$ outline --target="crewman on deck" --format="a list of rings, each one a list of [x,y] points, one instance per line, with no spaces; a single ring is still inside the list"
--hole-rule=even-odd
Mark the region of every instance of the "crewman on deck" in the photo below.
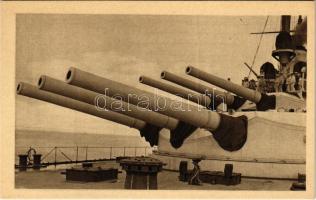
[[[258,84],[257,91],[261,93],[265,93],[266,91],[265,92],[266,83],[263,75],[259,75],[258,80]]]
[[[300,90],[299,89],[299,79],[301,75],[300,73],[296,72],[294,73],[295,79],[295,85],[294,86],[296,91]]]
[[[249,83],[249,89],[251,89],[256,90],[257,86],[256,85],[256,81],[253,79],[251,79]]]
[[[244,77],[244,80],[242,81],[242,85],[247,88],[249,88],[249,82],[248,77]]]
[[[302,87],[302,91],[305,92],[306,86],[306,70],[307,70],[306,66],[302,68],[301,71],[301,80],[302,84],[301,82]]]
[[[296,91],[295,88],[296,79],[294,73],[291,73],[289,77],[289,92],[295,92]]]
[[[286,87],[287,89],[286,84],[286,78],[283,73],[279,73],[279,81],[280,79],[279,88],[279,92],[281,92],[286,91]]]
[[[274,88],[275,92],[281,92],[282,91],[282,87],[280,87],[281,83],[281,79],[280,74],[276,74],[276,77],[274,83]]]
[[[303,99],[303,91],[305,91],[304,86],[304,81],[303,77],[300,76],[299,78],[298,85],[298,89],[297,93],[300,98]]]
[[[291,80],[291,75],[288,75],[286,78],[286,82],[285,80],[286,84],[287,88],[286,86],[286,92],[290,92],[291,90],[291,84],[290,86]]]

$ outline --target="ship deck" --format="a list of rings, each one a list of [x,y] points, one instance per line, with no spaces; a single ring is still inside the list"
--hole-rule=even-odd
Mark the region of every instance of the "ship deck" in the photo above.
[[[59,165],[56,169],[52,166],[48,168],[35,171],[36,170],[29,170],[24,172],[16,171],[15,174],[15,188],[40,189],[124,189],[125,171],[122,171],[117,162],[111,161],[96,164],[103,166],[116,166],[123,172],[118,174],[118,179],[114,181],[90,182],[84,182],[66,181],[65,175],[61,173],[64,172],[66,167],[70,167],[70,165],[61,167]],[[158,189],[161,190],[222,190],[259,190],[282,191],[288,191],[294,181],[288,180],[271,180],[248,178],[242,178],[241,184],[235,186],[215,185],[205,183],[199,186],[192,185],[188,185],[188,183],[179,181],[178,178],[179,173],[177,172],[164,170],[158,174]]]

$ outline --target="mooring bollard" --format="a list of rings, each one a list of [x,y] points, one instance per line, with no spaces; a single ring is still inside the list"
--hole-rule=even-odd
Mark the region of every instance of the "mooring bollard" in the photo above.
[[[231,164],[225,164],[224,171],[224,175],[226,179],[231,178],[233,174],[233,165]]]
[[[33,154],[33,169],[40,169],[41,167],[41,156],[43,155],[39,154]]]
[[[24,154],[17,155],[19,156],[19,170],[22,171],[26,171],[27,167],[27,165],[28,155]]]
[[[126,171],[126,176],[124,188],[127,189],[157,189],[158,187],[157,179],[157,175],[162,169],[163,162],[159,161],[159,160],[148,157],[131,157],[133,158],[124,159],[120,160],[120,164],[122,167],[122,169]]]
[[[179,165],[179,174],[180,172],[179,179],[181,181],[186,181],[188,177],[188,162],[186,161],[181,161]]]

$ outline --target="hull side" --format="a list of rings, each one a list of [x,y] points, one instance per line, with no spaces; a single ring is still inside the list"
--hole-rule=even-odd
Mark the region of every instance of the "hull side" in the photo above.
[[[283,178],[296,178],[298,173],[305,173],[306,151],[305,138],[306,129],[305,120],[306,114],[302,113],[259,112],[243,113],[236,113],[236,116],[244,114],[248,116],[248,134],[246,143],[240,150],[233,152],[226,151],[221,148],[214,139],[209,131],[198,129],[189,137],[185,141],[183,145],[178,149],[174,149],[169,142],[169,131],[162,130],[159,137],[158,151],[154,154],[167,164],[165,168],[173,170],[178,170],[180,160],[189,159],[198,156],[204,156],[205,160],[200,163],[203,170],[223,170],[225,163],[232,163],[236,172],[240,172],[245,176]]]

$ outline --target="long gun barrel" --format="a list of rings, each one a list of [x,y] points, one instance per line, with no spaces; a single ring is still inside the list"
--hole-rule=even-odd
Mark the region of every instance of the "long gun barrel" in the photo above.
[[[192,125],[210,130],[215,130],[219,126],[220,120],[220,116],[218,113],[199,108],[196,106],[191,105],[181,102],[173,100],[169,98],[159,96],[155,94],[126,85],[121,83],[98,76],[72,67],[67,74],[67,83],[78,86],[99,93],[112,97],[116,95],[123,99],[122,100],[135,105],[153,110],[165,115],[173,117]]]
[[[225,93],[220,91],[215,88],[210,87],[190,80],[177,75],[170,72],[164,71],[162,71],[160,76],[161,78],[162,79],[167,80],[174,83],[192,90],[198,92],[202,94],[213,94],[216,96],[220,96],[224,97],[227,99],[225,99],[226,101],[233,98],[227,98]]]
[[[211,97],[204,95],[191,91],[170,85],[156,80],[146,76],[142,76],[139,78],[139,82],[150,86],[156,88],[160,89],[160,90],[168,92],[177,96],[181,97],[186,100],[194,102],[205,107],[212,107],[212,101]]]
[[[213,75],[205,72],[194,67],[190,66],[189,65],[186,69],[187,74],[195,77],[212,84],[216,86],[220,87],[226,90],[244,98],[257,104],[257,109],[261,111],[267,110],[270,109],[275,109],[275,96],[273,95],[269,96],[261,93],[257,91],[250,89],[244,87],[231,82]]]
[[[127,103],[118,99],[111,98],[105,95],[100,94],[89,90],[74,86],[48,76],[43,75],[39,78],[38,85],[40,89],[78,100],[95,106],[101,109],[106,109],[126,115],[138,119],[142,120],[148,123],[158,127],[170,129],[172,130],[176,128],[179,122],[179,120],[158,113],[133,105]]]
[[[105,112],[103,111],[99,111],[93,106],[83,102],[79,101],[53,93],[40,90],[36,87],[27,83],[20,82],[17,87],[17,94],[40,100],[47,102],[67,108],[92,115],[101,118],[114,122],[134,128],[141,130],[141,129],[145,128],[146,124],[144,121],[139,120],[117,113],[109,111]]]
[[[240,149],[246,141],[247,131],[247,116],[233,117],[203,109],[200,109],[196,106],[179,102],[171,99],[162,97],[118,82],[114,81],[74,68],[70,68],[66,75],[66,79],[69,84],[75,85],[101,94],[105,93],[106,95],[111,97],[115,95],[121,97],[123,101],[125,101],[141,107],[145,107],[160,113],[180,120],[194,127],[198,127],[206,129],[212,132],[213,136],[220,146],[226,150],[233,151]],[[180,126],[175,133],[176,137],[183,142],[184,138],[190,135],[193,131],[186,131],[189,129]]]
[[[259,102],[261,98],[261,93],[254,90],[249,89],[236,84],[208,73],[191,66],[189,66],[185,69],[187,74],[200,79],[207,82],[231,92],[243,97],[255,103]]]
[[[175,74],[165,71],[164,70],[161,74],[161,78],[165,80],[167,80],[174,83],[187,88],[193,90],[202,94],[210,94],[213,100],[214,99],[220,102],[224,100],[228,107],[228,108],[237,109],[245,103],[245,99],[228,93],[226,92],[222,92],[213,88],[190,80],[179,76]]]

